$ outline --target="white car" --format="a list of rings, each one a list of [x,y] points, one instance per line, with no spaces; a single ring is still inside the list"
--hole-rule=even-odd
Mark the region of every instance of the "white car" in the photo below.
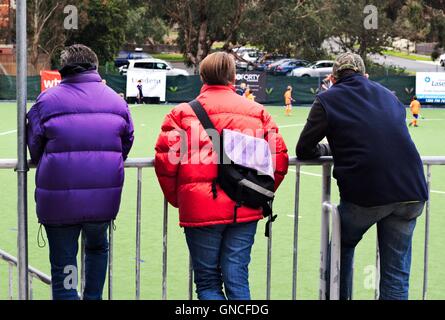
[[[445,67],[445,53],[441,55],[439,59],[439,62],[442,67]]]
[[[333,70],[334,61],[326,60],[320,60],[322,61],[318,61],[311,65],[305,68],[298,68],[293,70],[290,74],[290,76],[301,77],[322,77],[332,74]]]
[[[239,48],[238,50],[234,50],[234,52],[243,60],[236,60],[236,65],[238,69],[244,69],[246,70],[253,69],[253,65],[252,64],[256,62],[259,57],[259,51],[255,49],[247,48]]]
[[[167,70],[167,76],[189,76],[189,74],[185,69],[174,68],[167,62],[163,60],[157,59],[141,59],[137,60],[129,60],[129,65],[120,67],[119,71],[122,75],[126,75],[128,69],[149,70]]]

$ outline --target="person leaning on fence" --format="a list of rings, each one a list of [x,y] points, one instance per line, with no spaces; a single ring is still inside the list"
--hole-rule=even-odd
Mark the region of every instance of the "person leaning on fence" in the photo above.
[[[171,205],[179,208],[180,227],[184,227],[186,239],[192,259],[198,298],[203,300],[244,299],[251,299],[248,278],[248,267],[258,221],[263,218],[263,210],[240,206],[225,193],[216,181],[218,173],[217,154],[191,106],[185,103],[177,106],[166,116],[156,146],[155,170],[164,194]],[[266,140],[273,146],[271,154],[275,164],[271,169],[275,180],[275,190],[279,186],[287,172],[288,158],[286,146],[272,118],[262,105],[239,96],[235,91],[235,62],[229,54],[220,52],[209,55],[200,64],[200,75],[204,84],[197,99],[204,109],[219,134],[224,129],[237,130]],[[177,148],[178,144],[186,146],[186,150]],[[177,156],[181,161],[172,162]],[[191,141],[194,135],[197,141]],[[262,134],[272,132],[266,136]]]
[[[341,220],[341,256],[340,299],[350,299],[352,291],[352,273],[354,250],[364,234],[372,225],[377,224],[378,239],[380,256],[380,299],[407,299],[408,295],[411,260],[412,237],[417,217],[421,215],[425,202],[428,198],[427,187],[421,158],[411,138],[406,125],[406,110],[403,104],[387,89],[366,77],[364,62],[360,56],[347,52],[336,59],[333,72],[334,85],[327,91],[318,95],[312,107],[305,127],[297,144],[296,152],[299,160],[307,160],[332,154],[334,161],[334,176],[337,180],[341,198],[339,209]],[[329,144],[318,144],[326,136]]]
[[[124,168],[123,164],[133,144],[133,125],[127,103],[108,86],[104,86],[97,71],[98,61],[96,54],[88,47],[81,45],[75,45],[65,48],[61,55],[61,69],[62,81],[60,85],[47,90],[40,95],[28,114],[28,144],[32,162],[37,164],[35,199],[38,219],[45,227],[48,239],[51,267],[53,299],[78,300],[77,281],[67,281],[69,276],[77,276],[77,265],[78,241],[81,231],[85,237],[85,274],[86,278],[83,299],[90,300],[101,299],[107,268],[108,248],[107,229],[111,221],[115,219],[119,210],[124,177]]]

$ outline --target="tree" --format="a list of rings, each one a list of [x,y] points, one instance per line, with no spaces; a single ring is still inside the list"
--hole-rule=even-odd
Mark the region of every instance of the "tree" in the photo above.
[[[105,63],[113,60],[114,56],[125,42],[125,27],[127,23],[127,16],[129,8],[127,0],[84,0],[79,4],[78,9],[82,13],[79,18],[79,23],[80,29],[71,31],[70,30],[66,44],[68,45],[76,43],[81,43],[90,47],[96,52],[101,63]]]
[[[160,15],[159,7],[152,3],[144,1],[134,1],[129,1],[129,9],[127,19],[127,24],[125,25],[126,41],[135,44],[144,44],[148,43],[153,45],[156,43],[163,43],[163,38],[168,32],[168,27],[164,20]]]
[[[241,26],[240,35],[242,43],[250,43],[258,46],[269,52],[277,52],[296,55],[302,58],[311,59],[316,59],[325,54],[321,46],[327,35],[327,31],[330,27],[324,21],[329,12],[332,7],[332,1],[307,0],[289,1],[283,0],[267,1],[263,0],[257,2],[249,8],[246,18]]]
[[[334,1],[334,5],[332,10],[328,16],[326,21],[331,27],[330,35],[343,51],[351,51],[360,55],[366,60],[368,53],[381,53],[385,46],[389,45],[389,40],[392,33],[392,24],[390,20],[387,16],[387,1],[381,0],[377,0],[373,1],[373,7],[368,7],[371,11],[364,12],[369,1],[363,0],[343,0],[341,1]],[[370,23],[370,25],[365,24]]]
[[[425,19],[425,8],[422,0],[408,0],[403,7],[401,7],[394,26],[395,30],[395,34],[400,37],[408,39],[415,42],[420,41],[424,41],[429,31],[429,24],[428,19]]]
[[[253,5],[256,1],[252,0],[168,0],[164,1],[157,1],[163,12],[165,17],[171,26],[176,26],[178,30],[178,43],[188,63],[197,68],[202,60],[209,54],[212,47],[215,42],[223,42],[223,47],[226,51],[237,42],[239,28],[245,17],[245,13],[249,5]]]
[[[48,64],[55,51],[64,45],[65,37],[63,27],[63,9],[67,2],[66,0],[30,0],[28,6],[28,31],[29,43],[28,45],[31,65],[35,68],[34,72],[37,72],[39,68],[39,58],[42,52],[46,54],[46,64]]]

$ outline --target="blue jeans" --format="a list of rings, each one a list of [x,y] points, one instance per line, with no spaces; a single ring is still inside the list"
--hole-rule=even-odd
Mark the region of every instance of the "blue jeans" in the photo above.
[[[107,229],[110,222],[100,223],[86,223],[77,225],[63,226],[45,226],[48,240],[51,266],[52,284],[52,294],[54,300],[79,300],[79,296],[77,290],[77,280],[80,275],[77,271],[77,264],[78,242],[81,231],[83,231],[85,238],[85,285],[83,295],[83,300],[101,300],[106,275],[108,258],[108,248]]]
[[[352,288],[352,274],[354,251],[356,246],[370,227],[377,222],[377,229],[380,259],[380,271],[379,300],[408,300],[408,295],[411,258],[412,239],[417,217],[421,215],[425,202],[409,203],[399,203],[376,207],[368,208],[361,207],[347,202],[341,201],[339,208],[341,220],[341,263],[340,286],[340,299],[346,300],[351,298]]]
[[[248,266],[250,262],[251,249],[253,245],[257,227],[257,221],[254,222],[225,225],[218,225],[207,227],[185,228],[186,239],[192,259],[194,271],[196,290],[199,300],[243,300],[250,300],[250,292],[248,278]]]

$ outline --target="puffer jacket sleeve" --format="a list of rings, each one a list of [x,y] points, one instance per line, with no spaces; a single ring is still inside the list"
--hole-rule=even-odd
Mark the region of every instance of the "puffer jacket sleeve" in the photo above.
[[[126,119],[126,127],[124,132],[121,137],[122,143],[122,151],[123,159],[126,160],[131,149],[134,141],[134,127],[132,119],[128,105],[126,107],[127,110],[126,113],[125,121]]]
[[[169,203],[175,207],[178,207],[177,192],[177,175],[181,160],[181,141],[181,137],[186,136],[184,131],[180,126],[180,121],[179,116],[174,109],[166,116],[161,128],[161,132],[158,138],[155,149],[155,171],[164,194]]]
[[[265,138],[268,142],[271,150],[274,164],[275,172],[275,189],[277,189],[280,185],[288,171],[288,166],[289,162],[288,151],[285,143],[279,131],[277,126],[268,112],[264,110],[262,119],[263,123],[263,129],[265,134]]]
[[[31,160],[34,164],[38,164],[44,152],[46,141],[43,128],[41,122],[39,111],[39,106],[40,102],[36,102],[32,107],[27,115],[28,124],[27,122],[27,135],[28,147],[30,152]]]

